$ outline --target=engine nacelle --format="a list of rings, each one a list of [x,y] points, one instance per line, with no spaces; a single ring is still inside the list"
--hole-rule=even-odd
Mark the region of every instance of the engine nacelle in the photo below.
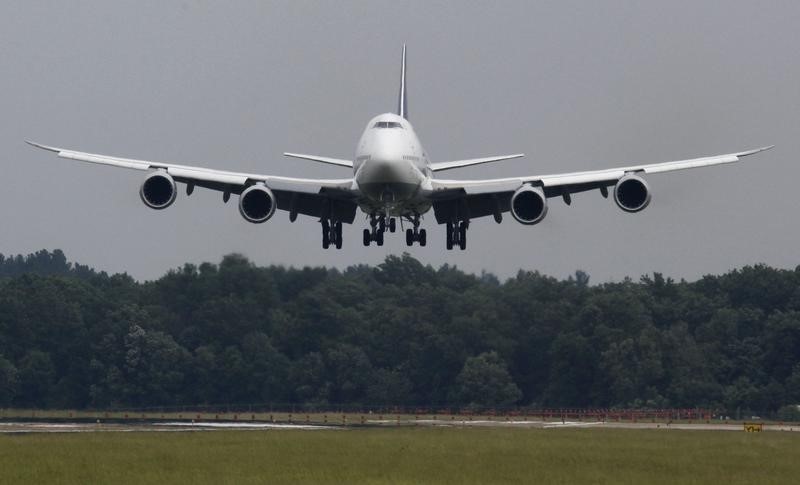
[[[243,191],[239,197],[239,210],[244,219],[252,223],[262,223],[271,218],[276,209],[276,200],[273,193],[269,188],[262,184],[257,184],[251,186]]]
[[[171,175],[164,170],[156,170],[151,172],[147,175],[140,188],[139,194],[144,204],[153,209],[159,210],[167,208],[175,201],[177,194],[177,189],[176,184]]]
[[[533,225],[542,221],[546,215],[548,210],[547,201],[544,193],[541,188],[525,185],[517,190],[511,197],[510,206],[510,210],[513,217],[519,222],[526,225]]]
[[[619,180],[614,188],[614,199],[619,208],[627,212],[635,213],[645,209],[649,204],[651,200],[651,192],[645,180],[638,176],[634,175],[626,175]]]

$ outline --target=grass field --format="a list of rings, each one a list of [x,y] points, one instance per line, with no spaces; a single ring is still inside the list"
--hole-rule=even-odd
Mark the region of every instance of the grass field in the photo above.
[[[800,436],[794,433],[770,432],[756,433],[653,430],[585,429],[532,430],[528,429],[397,428],[393,429],[349,429],[325,431],[262,431],[87,433],[0,435],[0,482],[19,484],[155,483],[228,484],[267,483],[449,483],[673,483],[778,484],[795,483],[800,473]]]

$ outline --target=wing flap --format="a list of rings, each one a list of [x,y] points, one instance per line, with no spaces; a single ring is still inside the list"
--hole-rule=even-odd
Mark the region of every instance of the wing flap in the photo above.
[[[176,177],[194,180],[213,182],[232,185],[242,185],[246,184],[248,179],[245,175],[222,172],[216,173],[204,170],[199,170],[181,167],[165,167],[168,173]]]
[[[311,194],[318,194],[324,191],[343,191],[351,194],[353,188],[353,183],[352,179],[330,179],[326,180],[308,179],[300,179],[285,177],[268,176],[256,180],[262,180],[272,189]]]

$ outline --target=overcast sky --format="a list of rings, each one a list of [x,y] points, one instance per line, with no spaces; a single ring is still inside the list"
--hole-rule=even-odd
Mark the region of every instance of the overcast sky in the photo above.
[[[62,248],[71,260],[149,280],[185,262],[219,261],[225,253],[241,252],[259,264],[343,266],[379,262],[387,255],[406,251],[427,264],[451,263],[474,273],[485,269],[506,278],[521,268],[563,277],[583,268],[595,283],[658,271],[674,277],[691,279],[758,261],[790,269],[799,264],[800,164],[800,1],[774,1],[558,2],[251,2],[161,1],[3,2],[0,6],[0,149],[2,153],[0,254]],[[321,250],[319,222],[302,216],[292,225],[283,211],[261,226],[246,223],[238,213],[235,198],[223,205],[220,193],[199,189],[162,212],[147,209],[137,196],[143,173],[67,161],[24,145],[23,139],[90,152],[269,174],[314,177],[348,177],[349,170],[281,157],[283,150],[349,158],[369,117],[395,109],[401,44],[408,43],[409,112],[412,123],[434,161],[526,152],[524,159],[449,172],[448,177],[480,178],[596,169],[634,162],[654,162],[733,152],[774,143],[778,148],[735,165],[648,177],[654,200],[643,213],[626,214],[596,192],[575,195],[571,208],[552,198],[547,219],[535,226],[522,226],[508,216],[499,227],[490,218],[473,221],[467,252],[444,250],[444,230],[427,215],[428,247],[407,248],[402,234],[388,235],[384,248],[361,245],[362,216],[344,230],[344,250]]]

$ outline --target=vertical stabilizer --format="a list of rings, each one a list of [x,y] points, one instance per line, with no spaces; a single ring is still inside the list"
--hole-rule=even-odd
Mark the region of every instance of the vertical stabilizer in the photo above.
[[[397,114],[402,117],[408,119],[407,99],[406,80],[406,46],[404,43],[402,54],[401,81],[398,102],[398,107]]]

